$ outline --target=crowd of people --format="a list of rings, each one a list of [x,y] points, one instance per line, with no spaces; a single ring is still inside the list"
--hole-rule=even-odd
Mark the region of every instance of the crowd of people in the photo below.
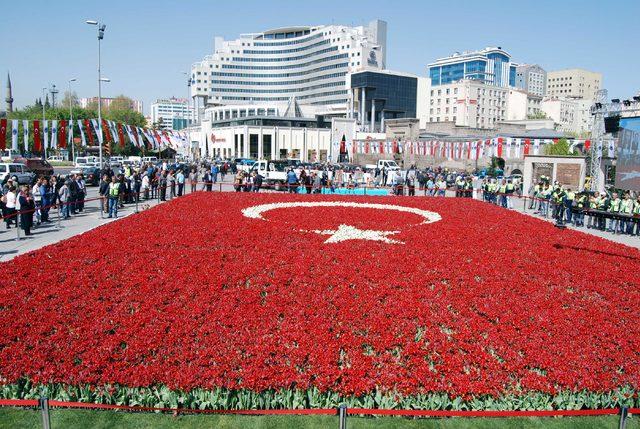
[[[325,164],[309,168],[287,168],[284,190],[293,193],[319,194],[326,188],[332,192],[339,188],[357,188],[363,186],[375,188],[387,186],[390,194],[414,196],[418,189],[419,195],[444,197],[448,190],[454,192],[456,197],[475,198],[510,209],[514,208],[514,198],[521,196],[522,184],[518,178],[483,178],[442,168],[417,169],[413,164],[407,171],[375,169],[367,171],[358,166]],[[212,191],[214,184],[224,180],[227,173],[233,176],[232,186],[236,192],[258,192],[262,189],[274,189],[265,185],[265,178],[256,170],[247,171],[240,169],[232,162],[201,164],[170,164],[165,162],[154,165],[150,163],[134,167],[127,165],[115,171],[108,167],[102,169],[98,189],[101,210],[109,218],[117,218],[119,209],[128,204],[151,199],[162,201],[181,196],[188,190],[194,192],[199,188],[204,191]],[[578,192],[543,179],[532,187],[525,203],[534,213],[544,217],[552,216],[560,227],[568,224],[607,231],[617,234],[640,235],[640,196],[634,197],[629,193],[593,193],[586,191]],[[87,187],[83,173],[38,178],[32,186],[20,186],[9,178],[1,189],[0,205],[6,228],[21,227],[29,236],[34,225],[51,222],[49,214],[52,209],[59,209],[59,217],[64,220],[84,211]]]

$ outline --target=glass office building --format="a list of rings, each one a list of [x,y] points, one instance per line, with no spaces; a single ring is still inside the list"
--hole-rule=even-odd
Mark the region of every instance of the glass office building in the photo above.
[[[431,86],[436,86],[450,84],[465,79],[479,80],[487,84],[502,87],[514,87],[516,83],[516,65],[511,62],[511,56],[499,47],[495,48],[488,48],[478,51],[460,53],[456,53],[451,56],[439,59],[428,65],[429,75],[431,82]]]
[[[350,106],[350,116],[356,119],[370,131],[384,131],[384,121],[389,119],[406,118],[416,118],[417,92],[417,77],[407,74],[394,72],[386,71],[366,71],[350,74],[350,98],[352,102]]]

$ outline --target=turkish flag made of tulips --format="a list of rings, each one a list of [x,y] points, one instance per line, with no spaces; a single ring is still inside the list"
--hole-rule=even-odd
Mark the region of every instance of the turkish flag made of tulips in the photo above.
[[[263,390],[294,387],[359,394],[379,389],[410,394],[447,391],[450,395],[519,394],[532,390],[551,393],[562,389],[608,391],[624,385],[637,390],[640,380],[640,320],[640,251],[578,232],[557,230],[550,223],[477,201],[463,199],[425,198],[304,196],[273,194],[195,193],[1,264],[0,311],[0,379],[5,385],[26,377],[35,383],[57,382],[73,384],[144,386],[163,384],[173,389],[216,388]]]

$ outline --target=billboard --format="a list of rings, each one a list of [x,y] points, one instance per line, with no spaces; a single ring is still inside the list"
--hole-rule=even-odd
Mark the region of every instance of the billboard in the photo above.
[[[640,191],[640,117],[632,117],[628,118],[621,118],[620,122],[619,139],[617,155],[616,170],[615,186],[622,189]]]

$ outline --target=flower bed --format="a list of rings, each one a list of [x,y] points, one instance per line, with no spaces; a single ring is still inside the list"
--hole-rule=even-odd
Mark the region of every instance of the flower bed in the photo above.
[[[255,396],[253,406],[291,406],[277,395],[318,395],[305,406],[351,398],[373,406],[429,403],[435,398],[447,398],[442,407],[543,408],[572,404],[613,404],[628,397],[633,402],[640,378],[640,322],[640,251],[574,231],[559,231],[548,223],[476,201],[458,199],[313,196],[266,194],[196,193],[1,264],[0,323],[4,328],[0,343],[0,396],[26,397],[42,385],[59,392],[88,390],[91,401],[113,400],[97,392],[134,397],[153,390],[177,391],[183,396],[212,393]],[[192,406],[223,406],[195,398]],[[525,404],[520,398],[538,398]]]

